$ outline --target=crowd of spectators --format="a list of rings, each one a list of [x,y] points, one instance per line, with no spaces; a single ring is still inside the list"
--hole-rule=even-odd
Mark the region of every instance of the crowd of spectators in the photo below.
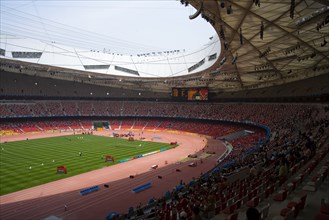
[[[63,109],[63,110],[65,113],[65,115],[69,116],[73,116],[78,115],[78,110],[77,103],[75,102],[64,102],[62,103]]]
[[[92,102],[77,102],[77,104],[79,115],[84,116],[90,116],[94,115],[94,111],[93,104]]]
[[[145,212],[145,207],[132,207],[130,215],[148,217],[157,216],[163,219],[175,219],[192,218],[197,219],[201,216],[206,217],[223,212],[234,201],[240,201],[244,204],[258,193],[262,188],[277,184],[277,179],[282,185],[293,170],[296,164],[305,163],[315,156],[319,147],[328,137],[329,126],[328,117],[328,106],[322,105],[296,104],[227,104],[193,103],[129,102],[91,102],[87,104],[83,104],[76,101],[66,102],[44,102],[43,104],[50,116],[65,116],[69,105],[88,109],[82,113],[87,116],[97,112],[101,116],[143,116],[166,117],[167,119],[156,119],[145,122],[146,127],[152,126],[156,129],[174,129],[209,134],[214,137],[223,136],[239,130],[234,125],[224,126],[220,123],[192,121],[184,122],[179,118],[190,118],[250,122],[265,125],[270,128],[272,136],[266,143],[259,144],[266,134],[263,129],[252,128],[256,133],[232,141],[233,149],[232,153],[206,175],[198,177],[189,183],[180,183],[181,188],[166,193],[162,198],[153,198],[151,211]],[[35,115],[35,105],[22,106],[18,107],[14,104],[6,104],[7,110],[0,104],[1,117],[26,116]],[[239,172],[246,167],[250,168],[250,177],[244,178],[231,184],[228,180],[229,176]],[[133,119],[109,119],[113,130],[121,126],[133,126],[136,121],[131,123]],[[91,127],[90,118],[77,124]],[[137,125],[143,126],[144,120],[138,120]],[[77,116],[81,114],[81,110],[76,110]]]
[[[33,114],[34,117],[40,117],[49,116],[49,115],[46,105],[42,102],[37,102],[33,104],[33,107],[31,107]]]
[[[243,154],[241,158],[241,146],[250,143],[258,142],[259,135],[252,135],[233,141],[233,146],[237,148],[238,153],[234,153],[227,158],[223,163],[229,160],[234,161],[231,166],[216,170],[216,172],[212,172],[193,180],[189,183],[183,183],[170,192],[166,192],[163,197],[155,198],[150,202],[144,206],[140,205],[131,209],[124,217],[125,218],[132,216],[139,218],[154,218],[155,216],[160,219],[192,219],[209,218],[214,215],[222,213],[228,213],[233,204],[236,210],[243,205],[248,205],[251,201],[254,202],[256,197],[261,198],[267,197],[273,192],[275,188],[285,183],[288,177],[296,172],[297,167],[301,167],[301,164],[305,164],[313,158],[322,156],[326,154],[328,150],[321,152],[321,155],[316,154],[318,148],[327,140],[329,128],[328,113],[327,109],[319,107],[299,106],[283,107],[284,112],[280,112],[280,108],[277,108],[273,115],[266,117],[268,106],[264,105],[265,112],[261,111],[255,112],[261,121],[268,124],[273,127],[273,135],[270,140],[249,154]],[[249,176],[237,180],[233,182],[228,181],[231,175],[239,173],[246,166],[249,170]],[[263,210],[256,206],[247,210],[246,215],[248,219],[255,215],[262,219],[259,215],[263,215]],[[308,174],[306,169],[303,175]]]
[[[295,117],[294,114],[299,114],[298,117],[303,116],[307,116],[311,109],[315,109],[320,108],[316,105],[300,104],[233,104],[227,103],[223,104],[211,103],[179,103],[157,102],[145,102],[123,101],[118,102],[110,101],[92,101],[88,102],[82,101],[39,101],[34,104],[28,103],[21,103],[17,104],[13,103],[0,103],[1,118],[17,116],[36,116],[40,115],[45,116],[64,116],[68,115],[77,116],[81,115],[88,116],[94,115],[97,116],[146,116],[169,117],[195,118],[208,119],[236,120],[237,121],[252,121],[258,123],[267,125],[270,123],[274,125],[279,124],[283,118]],[[43,110],[41,113],[40,106]],[[294,123],[299,121],[291,121]],[[256,112],[261,114],[254,114]]]
[[[3,117],[7,117],[14,116],[14,115],[11,111],[7,106],[6,104],[2,104],[1,106],[0,104],[0,115]]]

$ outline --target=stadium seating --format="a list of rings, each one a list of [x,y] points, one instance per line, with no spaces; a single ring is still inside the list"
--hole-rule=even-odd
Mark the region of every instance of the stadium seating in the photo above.
[[[31,121],[7,122],[1,125],[1,129],[14,129],[21,132],[30,129],[40,128],[45,130],[56,129],[91,129],[93,118],[67,119],[63,116],[98,115],[109,121],[112,130],[138,128],[166,130],[176,130],[199,133],[218,138],[244,129],[253,131],[255,133],[229,141],[233,146],[233,152],[213,169],[195,181],[193,185],[183,185],[174,191],[167,193],[165,200],[169,205],[160,206],[155,212],[159,216],[170,218],[165,214],[175,209],[183,209],[181,204],[173,194],[177,193],[183,195],[190,205],[185,211],[190,215],[192,204],[209,204],[205,208],[201,208],[202,215],[206,218],[214,214],[224,214],[233,219],[242,207],[255,207],[259,209],[263,219],[267,217],[271,204],[264,206],[263,201],[267,199],[278,203],[289,199],[289,195],[295,192],[298,187],[304,183],[309,190],[317,190],[328,173],[328,166],[324,164],[321,170],[313,172],[325,155],[322,151],[316,153],[312,149],[305,147],[311,138],[318,146],[322,146],[326,131],[319,131],[323,126],[321,121],[325,115],[325,110],[318,106],[283,104],[206,104],[202,105],[174,103],[149,103],[128,101],[120,102],[107,101],[103,102],[93,101],[88,102],[74,101],[63,101],[58,103],[50,101],[40,101],[34,104],[12,104],[0,105],[1,117],[26,116],[59,116],[64,117],[55,120],[49,119],[37,120],[31,124]],[[306,197],[300,196],[297,200],[291,201],[279,213],[287,219],[298,216],[305,206]],[[246,124],[222,123],[211,121],[203,122],[192,118],[205,118],[214,120],[218,119],[232,121],[251,121],[260,125],[267,125],[271,130],[273,135],[271,141],[260,144],[267,134],[264,128]],[[282,158],[287,159],[289,166],[289,171],[287,177],[277,181],[279,172],[279,163]],[[252,176],[242,176],[242,170],[249,170],[249,165],[257,167],[257,174]],[[132,190],[138,193],[152,186],[146,184]],[[241,175],[233,181],[226,180],[235,174]],[[42,115],[37,108],[48,109]],[[213,189],[215,198],[211,198],[210,189]],[[148,118],[138,118],[138,116],[155,116]],[[122,116],[119,118],[107,118],[110,116]],[[124,116],[135,116],[128,119]],[[310,131],[302,133],[303,130]],[[187,117],[188,121],[182,118]]]

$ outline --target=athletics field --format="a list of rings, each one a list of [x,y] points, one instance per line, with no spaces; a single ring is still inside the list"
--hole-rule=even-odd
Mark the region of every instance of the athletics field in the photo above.
[[[163,143],[144,141],[129,141],[126,139],[92,135],[71,135],[65,136],[20,141],[4,143],[0,143],[0,195],[6,194],[39,185],[90,171],[118,163],[122,160],[128,160],[133,157],[140,155],[171,148],[173,145]],[[66,166],[68,174],[56,174],[57,166]],[[105,156],[112,155],[115,159],[115,162],[105,162]]]

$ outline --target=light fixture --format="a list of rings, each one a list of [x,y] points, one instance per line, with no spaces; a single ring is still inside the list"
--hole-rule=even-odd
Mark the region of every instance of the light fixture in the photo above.
[[[215,21],[214,20],[203,13],[201,14],[202,18],[203,18],[208,22],[213,25],[215,25]]]
[[[329,23],[329,15],[327,15],[323,20],[323,21],[319,23],[318,22],[316,27],[317,31],[318,31],[324,27],[325,25]]]
[[[223,25],[221,23],[220,28],[220,33],[219,31],[220,35],[220,39],[221,37],[224,41],[225,39],[225,34]]]
[[[264,29],[264,25],[262,20],[261,22],[260,31],[260,39],[264,40],[263,39]]]
[[[185,7],[189,5],[188,1],[184,0],[180,0],[181,4],[184,5],[185,5]]]
[[[268,55],[271,50],[271,49],[269,46],[265,51],[259,54],[259,58],[262,58]]]
[[[310,59],[313,59],[316,55],[316,54],[314,51],[313,53],[306,55],[298,57],[297,56],[297,60],[298,62]]]
[[[220,65],[223,65],[226,61],[227,58],[225,57],[220,61]]]
[[[254,4],[259,7],[260,7],[260,0],[253,0]]]
[[[225,34],[223,25],[221,24],[219,28],[219,37],[223,39],[224,41],[225,39]]]
[[[225,8],[225,4],[224,0],[221,0],[220,6],[222,7],[220,8]]]
[[[255,67],[256,72],[258,70],[265,70],[269,69],[270,66],[269,63],[263,63],[265,64],[257,65]]]
[[[290,18],[292,18],[293,20],[294,16],[295,4],[295,0],[291,0],[290,11]]]
[[[240,28],[240,44],[243,45],[243,41],[242,28]]]
[[[232,4],[231,6],[230,4],[227,8],[227,13],[228,15],[233,14]]]
[[[224,41],[223,45],[224,43],[224,49],[227,50],[228,50],[229,46],[228,42]]]
[[[238,58],[238,54],[237,52],[235,56],[233,56],[232,60],[231,64],[232,63],[233,66],[236,62]]]
[[[284,53],[286,54],[284,55],[287,55],[291,53],[300,48],[300,45],[298,41],[297,44],[294,46],[286,49]]]

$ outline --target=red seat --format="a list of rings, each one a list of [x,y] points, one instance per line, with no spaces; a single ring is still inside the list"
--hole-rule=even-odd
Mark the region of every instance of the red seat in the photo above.
[[[294,191],[295,190],[297,185],[299,181],[299,179],[294,179],[292,182],[292,191]]]
[[[285,208],[281,210],[280,215],[284,217],[286,217],[288,213],[292,210],[294,214],[292,215],[296,218],[298,215],[300,210],[301,202],[300,200],[297,204],[296,202],[295,204],[291,209],[289,208]]]
[[[285,208],[280,211],[280,216],[276,216],[276,217],[272,219],[275,220],[273,219],[277,220],[278,219],[282,220],[280,219],[289,220],[294,219],[294,212],[290,209]],[[284,214],[285,216],[282,215]]]
[[[246,206],[252,208],[258,207],[257,206],[259,203],[259,197],[257,196],[255,197],[246,203]]]
[[[303,195],[300,199],[301,203],[300,204],[300,210],[303,210],[305,206],[307,195],[306,193],[305,195]],[[297,203],[297,201],[292,201],[288,203],[287,208],[292,209]]]
[[[286,177],[279,177],[279,184],[280,186],[288,179]]]
[[[284,201],[287,197],[287,190],[284,190],[280,192],[273,197],[273,200],[276,201]]]

